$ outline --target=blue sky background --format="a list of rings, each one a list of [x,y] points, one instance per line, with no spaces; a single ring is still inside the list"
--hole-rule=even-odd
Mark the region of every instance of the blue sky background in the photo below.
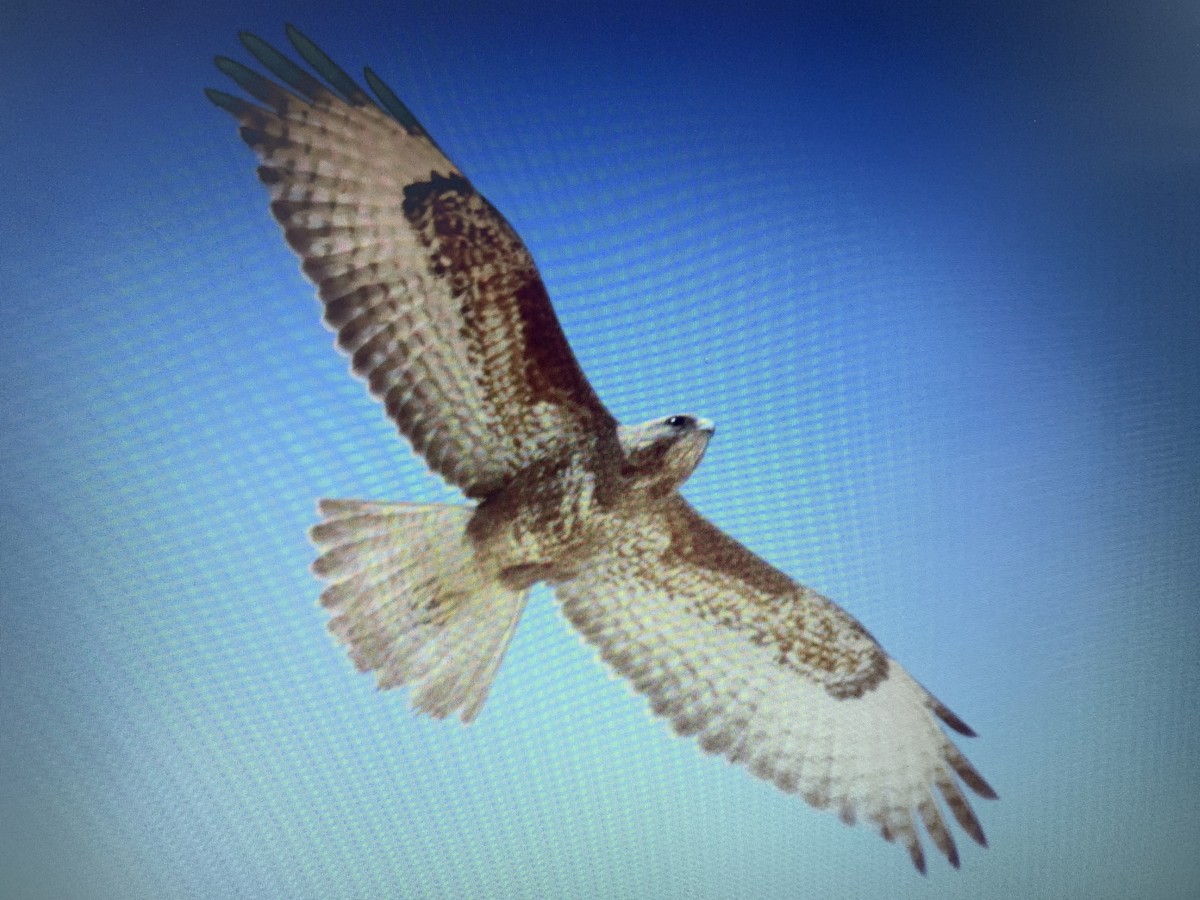
[[[1200,894],[1200,663],[1200,14],[1193,3],[923,5],[901,15],[885,4],[646,11],[641,4],[255,4],[103,4],[104,10],[16,2],[0,13],[2,367],[0,681],[0,895],[20,897],[1190,897]],[[482,717],[470,728],[411,717],[403,693],[378,694],[325,633],[305,534],[318,496],[452,499],[403,444],[331,347],[311,291],[269,217],[252,156],[200,89],[224,84],[210,57],[241,54],[235,31],[246,27],[283,46],[282,22],[293,20],[351,72],[371,64],[522,234],[538,261],[568,335],[601,396],[624,421],[689,410],[717,420],[720,433],[684,493],[716,522],[787,572],[844,603],[902,663],[981,734],[962,745],[1003,799],[977,804],[992,848],[966,847],[960,873],[936,859],[923,880],[902,853],[674,737],[571,631],[544,590],[535,594]]]

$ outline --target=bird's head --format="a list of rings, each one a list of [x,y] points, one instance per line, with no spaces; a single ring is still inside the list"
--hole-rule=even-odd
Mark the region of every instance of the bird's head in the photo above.
[[[698,465],[715,430],[715,426],[711,421],[691,415],[674,415],[631,426],[619,426],[618,435],[624,457],[622,474],[632,481],[634,489],[649,491],[652,496],[662,496],[682,485]]]

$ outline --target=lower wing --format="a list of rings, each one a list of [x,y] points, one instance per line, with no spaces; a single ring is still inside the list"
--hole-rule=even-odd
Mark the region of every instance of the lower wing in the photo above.
[[[678,734],[695,735],[704,751],[722,754],[789,792],[798,792],[815,807],[837,811],[848,825],[860,819],[873,824],[886,840],[903,843],[918,871],[925,872],[925,858],[914,819],[919,818],[939,851],[957,868],[959,853],[935,797],[935,788],[959,825],[979,844],[986,845],[985,835],[957,780],[987,799],[997,795],[942,731],[937,719],[970,736],[971,730],[925,690],[850,616],[823,596],[792,581],[700,517],[680,498],[669,515],[630,521],[613,545],[620,550],[591,560],[574,578],[555,586],[565,614],[610,664],[648,697],[655,713],[669,718]]]

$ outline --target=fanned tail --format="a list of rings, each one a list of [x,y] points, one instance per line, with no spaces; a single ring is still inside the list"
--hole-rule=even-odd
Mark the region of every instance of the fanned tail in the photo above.
[[[314,573],[330,583],[321,596],[321,604],[334,614],[328,627],[349,649],[350,656],[361,671],[374,671],[381,690],[408,684],[413,708],[441,719],[458,710],[464,724],[473,720],[480,711],[523,610],[529,590],[514,591],[479,565],[465,530],[473,511],[471,507],[440,504],[426,505],[349,500],[320,500],[319,509],[323,521],[311,529],[310,537],[321,553],[312,565]]]

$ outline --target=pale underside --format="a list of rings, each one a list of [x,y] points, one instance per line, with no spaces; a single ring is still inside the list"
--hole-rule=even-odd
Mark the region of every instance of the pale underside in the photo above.
[[[242,40],[284,87],[226,58],[217,64],[262,105],[210,90],[209,97],[237,118],[243,138],[258,154],[273,213],[316,287],[339,345],[400,430],[435,471],[481,504],[476,512],[535,533],[543,567],[504,566],[478,536],[471,508],[336,501],[321,507],[326,519],[312,534],[322,550],[316,571],[331,582],[322,599],[335,615],[331,625],[362,668],[377,671],[382,686],[408,684],[418,708],[436,714],[477,715],[524,604],[526,585],[513,572],[550,581],[568,619],[677,731],[850,822],[862,819],[906,846],[918,870],[926,867],[916,822],[956,867],[959,857],[935,794],[969,835],[983,845],[983,832],[957,781],[988,798],[996,795],[945,735],[938,720],[967,735],[971,730],[911,678],[847,612],[775,569],[707,522],[671,489],[630,494],[620,468],[634,469],[613,419],[596,396],[571,352],[530,255],[512,228],[449,161],[403,104],[368,70],[378,104],[302,35],[289,28],[295,49],[326,79],[327,86],[252,34]],[[573,481],[530,485],[534,473],[594,472],[584,504]],[[549,516],[546,497],[561,499],[561,516]]]

